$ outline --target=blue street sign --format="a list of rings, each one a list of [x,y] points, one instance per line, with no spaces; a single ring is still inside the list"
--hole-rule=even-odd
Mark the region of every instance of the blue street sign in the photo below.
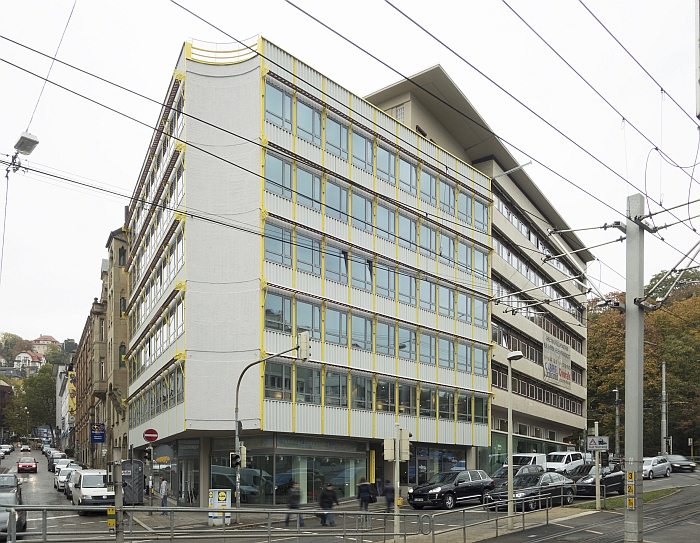
[[[90,438],[91,443],[105,443],[105,427],[104,423],[94,423],[91,425]]]

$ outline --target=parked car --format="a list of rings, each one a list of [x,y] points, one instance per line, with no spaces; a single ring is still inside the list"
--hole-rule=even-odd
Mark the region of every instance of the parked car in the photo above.
[[[408,503],[415,509],[421,509],[425,506],[436,506],[451,510],[458,503],[472,499],[478,499],[482,504],[484,495],[495,487],[494,481],[483,470],[466,470],[461,472],[451,471],[437,473],[426,483],[408,489]]]
[[[547,455],[540,453],[518,453],[513,455],[513,464],[521,466],[524,465],[541,465],[547,471]],[[503,462],[503,466],[507,465],[507,459]]]
[[[21,504],[20,497],[14,493],[0,493],[0,533],[4,534],[8,534],[10,513],[8,509]],[[15,513],[16,517],[16,532],[22,532],[26,531],[27,526],[26,511],[18,511]]]
[[[1,448],[0,450],[0,460],[5,458],[6,454],[5,453]]]
[[[73,464],[61,467],[57,467],[54,477],[54,488],[59,492],[64,489],[66,479],[69,474],[73,471],[80,469],[80,467]]]
[[[37,473],[38,471],[37,462],[35,458],[31,457],[20,457],[17,463],[17,472],[32,472]]]
[[[681,472],[685,471],[694,472],[696,467],[696,463],[681,455],[667,455],[666,458],[670,462],[671,466],[673,472]]]
[[[74,470],[68,473],[64,485],[64,492],[66,499],[72,500],[73,479],[73,475],[79,470]]]
[[[52,451],[48,457],[48,470],[53,472],[54,470],[54,462],[59,459],[64,459],[68,457],[65,453],[58,451]]]
[[[516,503],[517,507],[530,511],[540,507],[546,507],[550,496],[552,505],[569,505],[573,503],[574,493],[574,481],[556,472],[545,472],[521,476],[514,479],[513,490],[513,498],[522,499],[522,505]],[[485,504],[490,509],[507,508],[508,492],[508,485],[503,485],[485,495]]]
[[[596,466],[592,463],[587,463],[573,470],[569,476],[575,483],[576,495],[583,496],[595,496],[596,492]],[[621,469],[620,464],[611,464],[610,466],[602,467],[600,473],[601,496],[610,496],[614,491],[619,494],[623,494],[625,490],[625,474]]]
[[[29,445],[25,444],[20,446],[20,452],[31,452],[31,449]]]
[[[550,452],[547,456],[546,463],[546,471],[554,471],[565,475],[571,472],[576,468],[584,464],[584,457],[581,452],[569,451]]]
[[[8,444],[3,444],[5,445],[0,445],[0,449],[4,452],[5,455],[9,455],[12,451],[13,453],[14,448],[13,446]]]
[[[5,493],[14,493],[18,495],[20,504],[22,504],[22,499],[21,486],[22,482],[15,474],[11,473],[6,473],[4,474],[0,474],[0,494]]]
[[[514,473],[514,477],[520,476],[533,473],[542,473],[546,471],[542,466],[533,464],[534,465],[520,466],[515,466],[516,470]],[[507,466],[503,466],[490,476],[494,481],[496,487],[507,484],[508,474],[508,470]]]
[[[466,469],[466,460],[462,460],[457,462],[453,467],[452,465],[451,471],[462,471]]]
[[[72,505],[79,505],[88,506],[92,505],[101,506],[114,506],[115,502],[115,498],[114,491],[107,491],[107,477],[106,470],[90,469],[88,470],[76,470],[72,478],[73,482],[72,501]],[[87,511],[79,511],[78,515],[84,515]]]
[[[664,456],[657,456],[655,457],[643,457],[643,478],[653,479],[655,477],[662,476],[669,477],[672,470],[671,464],[669,462]]]
[[[74,463],[73,459],[65,458],[61,458],[57,459],[54,459],[53,465],[53,469],[54,473],[56,473],[58,469],[66,466],[72,463]]]

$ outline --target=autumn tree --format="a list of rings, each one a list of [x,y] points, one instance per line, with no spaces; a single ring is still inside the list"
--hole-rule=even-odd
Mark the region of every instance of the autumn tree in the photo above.
[[[29,427],[49,426],[53,435],[55,430],[56,410],[56,384],[52,373],[53,367],[47,364],[42,366],[37,374],[26,378],[16,391],[8,406],[9,412],[8,423],[18,425],[12,429],[22,434],[26,432],[25,428],[28,423]]]
[[[3,333],[0,337],[0,353],[10,364],[18,354],[23,351],[32,350],[34,344],[30,341],[26,340],[15,334],[9,333]]]

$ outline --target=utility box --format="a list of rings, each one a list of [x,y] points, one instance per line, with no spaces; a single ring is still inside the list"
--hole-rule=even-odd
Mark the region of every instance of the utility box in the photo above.
[[[208,514],[208,526],[222,526],[223,524],[230,525],[231,521],[231,512],[215,512],[216,509],[231,509],[231,489],[227,488],[228,489],[209,489],[209,501],[208,506],[211,511]]]
[[[138,460],[122,460],[122,480],[124,484],[124,490],[123,497],[124,505],[144,505],[144,465],[142,461]]]

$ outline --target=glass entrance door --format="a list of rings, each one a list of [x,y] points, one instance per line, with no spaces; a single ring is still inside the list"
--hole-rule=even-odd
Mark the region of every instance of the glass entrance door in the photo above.
[[[179,475],[179,482],[178,505],[199,507],[199,458],[183,458],[178,461]]]

